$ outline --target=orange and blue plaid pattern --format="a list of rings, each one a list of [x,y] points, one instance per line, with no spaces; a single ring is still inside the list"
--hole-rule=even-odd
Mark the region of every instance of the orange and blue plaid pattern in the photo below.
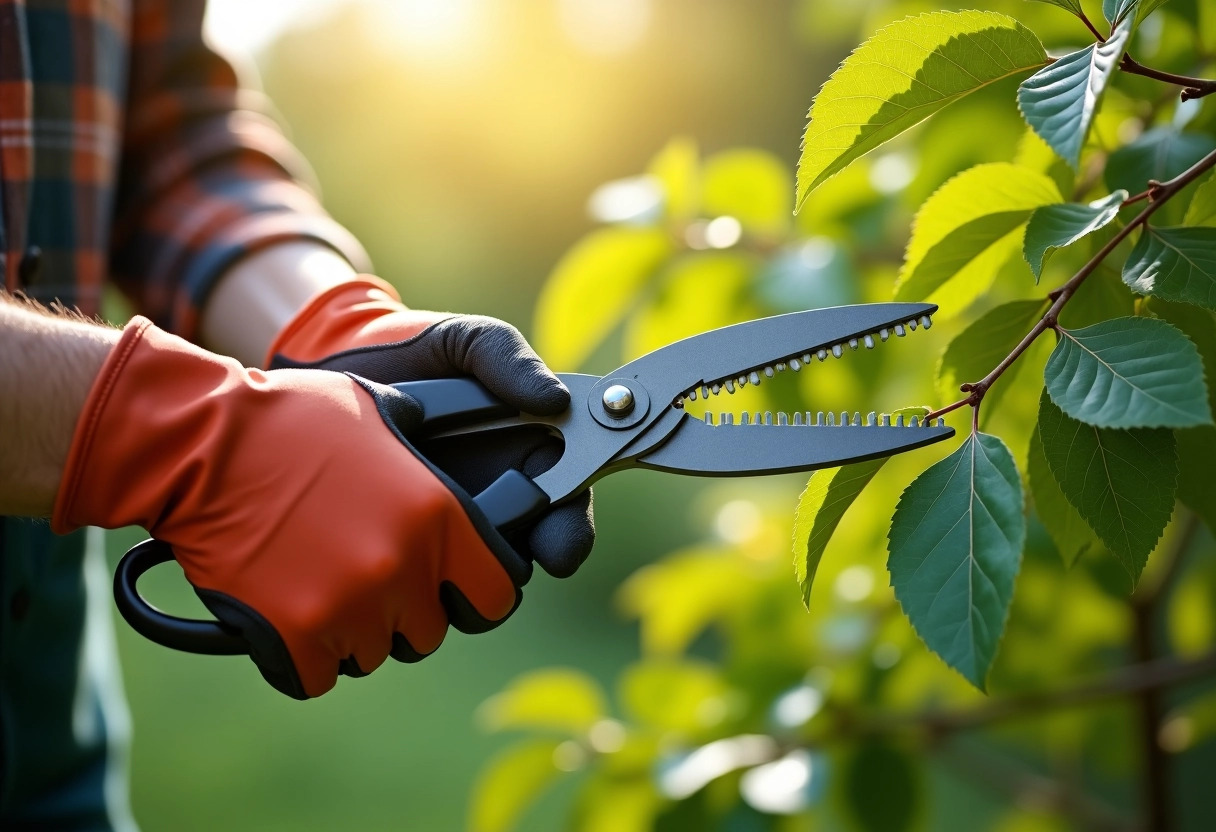
[[[233,67],[204,43],[201,31],[205,0],[0,0],[0,261],[6,286],[44,302],[58,301],[92,316],[99,311],[103,282],[113,280],[141,313],[187,338],[194,333],[199,305],[223,269],[249,251],[283,239],[314,239],[334,248],[364,270],[367,256],[351,235],[325,214],[307,183],[309,169],[267,113],[259,94],[241,87]]]

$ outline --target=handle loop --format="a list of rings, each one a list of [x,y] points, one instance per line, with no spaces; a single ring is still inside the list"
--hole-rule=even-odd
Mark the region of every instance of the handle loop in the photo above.
[[[218,621],[187,619],[166,614],[150,604],[137,592],[137,580],[147,571],[154,566],[175,560],[170,545],[160,540],[148,539],[132,547],[119,562],[114,578],[114,592],[116,605],[125,620],[141,635],[156,643],[169,648],[198,654],[217,655],[240,655],[249,653],[249,644],[244,638],[227,629]]]

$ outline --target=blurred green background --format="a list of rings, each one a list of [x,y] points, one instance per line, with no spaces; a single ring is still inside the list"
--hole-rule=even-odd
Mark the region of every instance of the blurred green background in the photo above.
[[[218,0],[208,21],[217,45],[251,47],[259,79],[313,168],[328,208],[364,241],[377,267],[414,306],[491,314],[532,334],[538,292],[566,252],[594,228],[587,201],[599,185],[682,161],[733,186],[675,218],[668,186],[666,215],[642,221],[672,236],[671,262],[625,316],[624,326],[574,369],[603,372],[667,338],[759,314],[888,297],[914,210],[939,184],[969,165],[1018,157],[1022,125],[1011,100],[1017,79],[993,85],[827,183],[795,222],[789,216],[799,143],[810,99],[848,51],[877,27],[911,13],[976,5],[1016,14],[1052,48],[1082,43],[1087,35],[1061,10],[1019,0],[967,3],[902,0],[833,4],[808,0]],[[928,705],[975,707],[985,700],[924,648],[895,606],[884,568],[886,527],[900,489],[948,446],[892,459],[848,516],[825,557],[806,613],[789,565],[793,507],[805,476],[712,483],[642,472],[617,474],[596,486],[598,540],[594,557],[568,582],[536,576],[510,625],[473,638],[453,633],[435,657],[340,684],[321,700],[296,704],[271,691],[247,660],[181,655],[152,645],[117,624],[134,719],[133,803],[145,830],[463,830],[477,773],[508,744],[479,727],[478,706],[524,672],[545,667],[577,668],[602,684],[647,750],[641,777],[649,800],[665,766],[701,744],[738,732],[782,732],[779,703],[820,696],[836,715],[856,706],[908,711]],[[1102,827],[1113,816],[1134,829],[1138,773],[1135,711],[1115,703],[1018,722],[950,743],[906,743],[867,758],[846,747],[814,758],[815,828],[1028,831]],[[1100,551],[1067,572],[1040,526],[1033,522],[1006,638],[990,683],[994,697],[1066,685],[1125,664],[1132,624],[1125,586]],[[948,320],[945,303],[938,325],[907,340],[742,396],[755,407],[879,409],[948,401],[953,391],[934,384],[937,357],[968,319]],[[1212,537],[1202,528],[1177,550],[1182,578],[1156,622],[1160,652],[1200,656],[1216,641],[1216,576]],[[1216,706],[1210,699],[1210,725],[1184,713],[1173,720],[1179,828],[1210,828]],[[677,806],[662,805],[661,832],[705,829],[716,811],[731,832],[806,829],[809,814],[768,817],[738,804],[740,778],[734,773]],[[1023,471],[1044,354],[1033,354],[986,426],[1009,441]],[[684,702],[638,680],[663,663],[722,679],[723,696],[690,700],[722,707],[711,725],[677,712]],[[1139,109],[1132,96],[1112,92],[1095,135],[1114,146],[1172,114],[1174,95]],[[563,831],[577,791],[578,774],[542,797],[519,824],[527,832]],[[203,613],[174,567],[148,577],[148,595],[172,611]],[[1043,293],[1016,257],[976,307]],[[726,251],[705,250],[703,220],[736,213],[744,222]],[[1151,59],[1183,29],[1167,20],[1140,38],[1137,54]],[[867,824],[833,807],[837,799],[903,809]],[[108,538],[111,560],[141,536],[125,530]],[[602,754],[588,768],[628,767],[625,754]],[[568,337],[541,348],[546,357],[575,352]],[[1167,9],[1194,20],[1195,0],[1176,0]],[[905,777],[906,804],[891,796],[891,773]],[[850,776],[866,785],[859,795],[839,797]],[[747,216],[746,208],[762,202],[776,221]],[[1045,287],[1073,265],[1060,254]],[[609,811],[603,823],[579,828],[620,832]],[[1216,131],[1211,104],[1195,125]],[[1161,549],[1180,538],[1172,526]],[[742,146],[762,153],[722,154]]]

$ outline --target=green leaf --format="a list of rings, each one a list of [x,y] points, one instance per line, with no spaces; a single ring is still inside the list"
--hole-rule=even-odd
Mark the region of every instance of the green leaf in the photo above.
[[[747,572],[742,561],[731,552],[707,548],[693,548],[668,555],[660,561],[648,565],[631,575],[621,587],[616,600],[627,614],[640,619],[642,649],[648,655],[677,655],[712,622],[747,601]]]
[[[1216,175],[1210,175],[1197,188],[1187,209],[1183,222],[1187,226],[1216,226]]]
[[[1055,183],[1046,175],[1008,163],[989,163],[975,166],[948,180],[918,210],[894,295],[897,300],[925,300],[952,278],[966,285],[974,296],[984,291],[1019,240],[1007,241],[1010,236],[1018,232],[1033,210],[1047,204],[1060,202],[1062,198]]]
[[[999,364],[1023,338],[1043,313],[1045,301],[1041,299],[1009,302],[990,310],[971,324],[950,343],[942,355],[937,368],[938,388],[944,400],[951,400],[959,396],[961,383],[978,381]],[[1017,372],[1018,366],[1015,362],[1000,381],[986,392],[981,418],[995,411],[1000,400],[1011,386],[1010,374]]]
[[[1182,173],[1216,147],[1216,140],[1205,134],[1181,131],[1171,125],[1151,128],[1133,141],[1113,152],[1108,159],[1103,175],[1105,183],[1110,190],[1124,189],[1131,193],[1139,193],[1146,189],[1150,180],[1166,181]]]
[[[1079,0],[1036,0],[1039,2],[1055,5],[1068,11],[1078,16],[1084,14]]]
[[[927,645],[980,690],[985,690],[985,678],[995,656],[1006,621],[1025,536],[1021,482],[1011,453],[998,437],[972,433],[959,449],[924,472],[902,493],[890,527],[888,565],[895,594],[908,618]]]
[[[855,50],[824,85],[812,104],[798,169],[798,208],[816,187],[855,160],[953,102],[996,81],[1044,65],[1047,55],[1035,35],[1011,17],[990,12],[965,11],[932,13],[907,18],[883,28]]]
[[[644,725],[658,730],[696,736],[720,724],[727,714],[729,689],[715,666],[705,662],[652,660],[632,665],[619,677],[621,704],[633,719]]]
[[[1113,24],[1123,19],[1136,6],[1136,12],[1133,21],[1137,25],[1167,0],[1103,0],[1103,13],[1107,20]]]
[[[515,828],[522,815],[547,787],[563,773],[555,766],[554,755],[559,742],[552,740],[531,740],[513,746],[496,756],[481,773],[472,793],[469,821],[470,832],[506,832]]]
[[[1101,543],[1084,519],[1066,498],[1048,465],[1038,430],[1034,430],[1031,435],[1028,457],[1028,482],[1036,513],[1052,540],[1061,558],[1068,567],[1073,566],[1079,557],[1092,549],[1100,549]]]
[[[1124,265],[1123,280],[1134,292],[1194,304],[1216,311],[1216,228],[1186,227],[1164,228],[1145,226],[1139,240]]]
[[[1018,104],[1028,125],[1062,157],[1076,169],[1079,165],[1081,151],[1106,87],[1125,51],[1133,28],[1133,19],[1127,18],[1118,25],[1104,43],[1094,44],[1060,58],[1024,81],[1018,89]]]
[[[1037,283],[1047,260],[1055,250],[1069,246],[1091,233],[1107,225],[1117,217],[1123,202],[1129,196],[1126,191],[1120,190],[1087,204],[1065,203],[1044,206],[1035,210],[1027,225],[1023,247],[1023,253],[1034,274]]]
[[[789,192],[790,174],[785,165],[772,154],[762,150],[743,148],[720,152],[707,159],[703,171],[702,209],[707,216],[729,215],[737,218],[745,230],[758,235],[771,237],[783,234],[788,229],[792,206]]]
[[[478,716],[489,730],[524,729],[554,730],[573,735],[583,734],[607,715],[607,704],[598,684],[584,673],[573,669],[547,668],[528,673],[513,680],[504,690],[487,700],[479,709]]]
[[[1071,417],[1099,427],[1118,428],[1149,427],[1188,427],[1212,422],[1200,358],[1193,343],[1167,322],[1142,316],[1109,320],[1080,330],[1058,329],[1060,339],[1045,368],[1046,388],[1054,402]]]
[[[924,800],[924,786],[914,760],[904,751],[884,741],[877,740],[863,743],[847,760],[843,768],[838,794],[845,814],[859,832],[906,832],[919,827]],[[881,799],[875,799],[875,789],[881,783]]]
[[[664,193],[665,212],[668,218],[676,220],[686,220],[699,213],[700,195],[700,163],[696,141],[687,137],[675,137],[651,160],[646,172],[658,180]]]
[[[1064,495],[1136,582],[1172,514],[1178,471],[1174,436],[1171,431],[1159,429],[1115,430],[1097,428],[1067,417],[1045,393],[1041,398],[1038,425],[1044,456]]]
[[[535,343],[538,351],[550,365],[563,369],[576,369],[616,326],[659,266],[671,252],[666,232],[655,229],[613,227],[598,230],[585,237],[563,257],[546,283],[538,300],[535,324]]]
[[[798,500],[794,531],[794,563],[795,575],[801,589],[803,604],[808,610],[812,584],[820,561],[829,541],[845,512],[885,462],[885,458],[814,472]]]

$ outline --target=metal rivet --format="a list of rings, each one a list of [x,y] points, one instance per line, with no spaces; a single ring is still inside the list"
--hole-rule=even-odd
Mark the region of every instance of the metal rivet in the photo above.
[[[619,384],[610,386],[604,391],[602,399],[604,407],[611,415],[620,416],[628,414],[634,406],[634,397],[632,391],[627,387]]]

